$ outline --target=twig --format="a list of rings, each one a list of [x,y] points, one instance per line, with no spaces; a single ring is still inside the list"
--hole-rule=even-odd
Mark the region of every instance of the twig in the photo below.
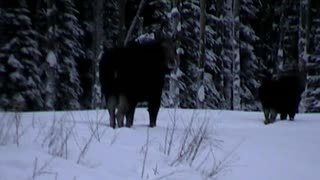
[[[20,138],[19,132],[19,128],[21,124],[21,113],[17,112],[15,112],[14,117],[15,121],[15,125],[16,129],[15,128],[16,132],[15,130],[16,136],[16,143],[18,147],[20,143],[19,142],[19,136]]]
[[[167,146],[168,142],[169,128],[169,123],[166,128],[166,130],[164,142],[164,150],[163,151],[166,156],[167,153]]]
[[[100,114],[97,110],[96,113],[96,119],[95,123],[94,120],[89,117],[89,114],[88,117],[87,116],[89,123],[89,128],[91,132],[92,133],[93,133],[95,138],[96,138],[98,142],[100,142],[102,137],[106,131],[108,129],[106,128],[105,127],[101,134],[100,131],[100,124],[102,123],[104,114],[100,115]]]
[[[176,118],[177,120],[176,114],[176,110],[175,108],[174,113],[173,119],[169,118],[173,121],[173,126],[171,130],[169,142],[167,151],[167,155],[169,156],[171,152],[173,141],[176,128]]]
[[[85,145],[82,149],[80,154],[79,155],[77,162],[77,164],[79,164],[81,159],[84,157],[89,148],[89,146],[91,143],[94,136],[94,133],[91,133],[91,135],[89,139]]]
[[[13,129],[14,122],[10,120],[5,118],[6,114],[7,113],[4,113],[0,120],[0,145],[5,145],[11,138],[12,137],[11,133],[12,127]]]
[[[177,170],[173,171],[164,175],[161,176],[153,179],[154,180],[168,179],[166,178],[175,174],[180,173],[187,171],[188,170]]]
[[[201,145],[203,144],[203,142],[207,137],[207,129],[208,121],[204,120],[206,121],[202,121],[204,122],[202,123],[198,133],[197,134],[199,135],[199,139],[198,139],[196,144],[195,147],[196,148],[193,152],[193,156],[192,156],[190,164],[195,160],[196,155],[197,155]]]
[[[118,136],[117,135],[117,131],[114,131],[114,134],[111,140],[110,145],[113,145],[115,142]]]
[[[141,178],[143,178],[145,169],[146,162],[148,153],[149,143],[149,128],[147,128],[147,132],[146,145],[145,144],[146,147],[144,155],[142,169]]]
[[[73,133],[75,127],[75,123],[74,118],[72,122],[73,122],[72,126],[68,127],[67,128],[65,122],[66,124],[65,115],[58,120],[54,117],[53,121],[48,133],[45,137],[43,141],[42,146],[46,144],[47,142],[48,146],[48,152],[54,156],[63,157],[66,159],[68,158],[68,141],[70,137]]]
[[[57,172],[53,172],[45,171],[45,170],[52,161],[55,158],[53,157],[45,162],[38,170],[38,157],[35,157],[34,167],[32,177],[28,179],[30,179],[35,180],[36,178],[37,177],[43,174],[49,174],[53,175],[51,174],[55,175],[55,179],[57,179],[58,174]]]
[[[37,156],[35,159],[33,174],[32,179],[35,180],[37,168],[38,160]]]
[[[223,159],[217,162],[217,160],[215,158],[214,153],[212,149],[210,149],[212,156],[214,159],[214,164],[212,169],[207,175],[208,178],[215,176],[215,175],[224,170],[228,168],[234,159],[232,159],[233,156],[236,150],[242,143],[241,141],[239,144],[238,144],[230,151],[223,157]]]
[[[141,0],[136,14],[133,20],[133,21],[130,26],[124,41],[124,46],[127,46],[128,42],[133,30],[135,25],[136,25],[138,18],[144,4],[145,0]]]
[[[184,134],[181,140],[180,147],[179,151],[177,152],[177,156],[175,160],[170,163],[170,167],[176,164],[184,161],[189,163],[190,167],[192,164],[199,155],[200,151],[202,153],[205,148],[203,146],[207,143],[208,135],[207,137],[208,130],[207,132],[208,119],[204,119],[201,124],[200,126],[195,129],[194,130],[193,125],[195,120],[195,116],[192,116],[191,120],[189,122],[188,126],[184,129]]]

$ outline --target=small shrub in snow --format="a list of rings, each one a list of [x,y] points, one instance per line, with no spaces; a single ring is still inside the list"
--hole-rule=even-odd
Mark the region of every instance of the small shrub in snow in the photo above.
[[[208,134],[208,129],[207,127],[208,123],[208,119],[201,120],[197,119],[194,118],[197,116],[192,116],[192,117],[188,125],[184,130],[182,137],[180,140],[179,149],[176,155],[176,159],[170,164],[173,165],[183,162],[186,162],[191,165],[198,156],[202,153],[203,153],[206,148],[205,146],[209,137]],[[195,126],[194,124],[195,120],[197,124]],[[197,125],[199,124],[200,126]]]
[[[192,167],[195,167],[196,170],[201,172],[205,178],[209,179],[215,177],[219,173],[227,169],[234,160],[234,151],[232,151],[220,160],[216,156],[214,152],[214,148],[219,147],[219,140],[214,138],[214,136],[210,135],[209,128],[209,122],[213,120],[207,117],[200,118],[199,114],[195,110],[191,117],[191,118],[183,129],[182,134],[178,133],[182,130],[177,127],[178,118],[175,111],[173,115],[170,115],[171,124],[167,126],[167,127],[164,139],[164,145],[163,152],[167,155],[173,157],[173,159],[170,164],[170,166],[176,166],[184,164],[187,164]]]
[[[106,131],[108,129],[104,126],[101,126],[104,121],[106,113],[105,111],[96,111],[96,115],[93,119],[88,113],[86,119],[83,120],[86,122],[88,121],[89,123],[88,127],[89,127],[91,133],[95,139],[99,142],[100,142],[102,137]]]
[[[174,138],[176,130],[177,117],[176,110],[175,108],[174,111],[173,115],[169,114],[170,120],[172,124],[171,125],[167,125],[165,137],[164,142],[164,150],[163,148],[164,154],[165,154],[169,156],[171,152],[173,145],[172,145],[174,140],[175,140]]]
[[[142,165],[141,178],[145,177],[144,176],[145,169],[146,163],[147,158],[149,149],[149,136],[150,138],[149,132],[149,128],[147,128],[147,133],[146,142],[144,150],[143,164]]]
[[[0,145],[5,145],[9,143],[14,143],[18,146],[19,146],[21,137],[25,134],[28,128],[23,128],[22,125],[21,121],[22,115],[20,112],[16,112],[14,113],[4,113],[0,119]]]
[[[11,122],[8,118],[7,120],[6,117],[7,113],[4,113],[0,119],[0,145],[5,145],[9,142],[12,137],[12,131],[14,124],[12,120]]]
[[[37,178],[38,177],[42,175],[49,175],[47,174],[54,176],[54,180],[57,180],[58,178],[58,173],[56,172],[51,172],[47,170],[48,167],[51,162],[52,162],[53,158],[46,161],[40,166],[38,161],[38,157],[35,157],[33,173],[31,178],[28,179],[32,180],[36,180]]]
[[[54,118],[46,136],[44,138],[42,144],[42,146],[47,146],[48,150],[48,153],[54,156],[61,157],[67,159],[68,155],[68,142],[73,132],[75,125],[75,121],[69,122],[66,120],[66,116],[62,116],[59,120],[55,116]]]

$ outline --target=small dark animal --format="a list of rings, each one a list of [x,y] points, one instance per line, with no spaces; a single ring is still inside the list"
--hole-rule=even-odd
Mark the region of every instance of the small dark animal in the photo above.
[[[110,117],[110,126],[114,128],[116,127],[116,118],[117,120],[118,127],[124,127],[124,116],[126,116],[126,127],[131,127],[133,124],[135,109],[138,102],[147,102],[150,121],[149,126],[151,127],[155,127],[158,113],[160,106],[163,87],[166,73],[169,73],[174,63],[175,50],[173,43],[170,39],[163,39],[161,40],[151,40],[142,43],[136,42],[131,42],[125,47],[118,47],[107,50],[102,56],[99,67],[101,88],[103,94],[105,98]]]
[[[305,78],[304,73],[300,72],[295,72],[291,73],[287,73],[281,74],[275,77],[268,76],[264,78],[261,85],[258,90],[259,92],[259,98],[261,102],[265,118],[264,124],[272,123],[276,120],[277,113],[280,113],[280,119],[283,120],[287,119],[288,114],[290,120],[294,120],[295,114],[298,113],[298,110],[301,99],[301,95],[305,88]]]

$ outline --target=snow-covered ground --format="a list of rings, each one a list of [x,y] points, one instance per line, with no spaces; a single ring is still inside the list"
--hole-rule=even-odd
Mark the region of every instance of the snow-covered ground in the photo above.
[[[105,110],[57,112],[19,113],[0,113],[0,180],[133,180],[144,179],[187,180],[208,179],[231,180],[315,180],[320,178],[320,114],[298,114],[295,121],[277,121],[273,124],[263,125],[263,114],[259,112],[251,112],[210,110],[186,110],[160,109],[157,128],[148,129],[148,115],[146,109],[140,107],[136,112],[134,126],[130,128],[112,129],[108,127],[108,116]]]

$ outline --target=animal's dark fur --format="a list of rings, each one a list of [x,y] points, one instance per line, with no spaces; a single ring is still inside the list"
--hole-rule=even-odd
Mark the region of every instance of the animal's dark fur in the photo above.
[[[278,112],[280,114],[280,119],[285,120],[289,114],[290,120],[294,120],[295,114],[298,113],[298,109],[300,102],[301,98],[301,94],[303,93],[305,86],[305,79],[302,73],[290,73],[288,74],[283,74],[273,78],[269,77],[265,78],[262,82],[261,86],[259,88],[259,97],[261,102],[265,117],[265,124],[271,123],[275,121]]]
[[[169,70],[169,66],[172,55],[175,50],[167,41],[161,41],[153,40],[142,43],[132,42],[126,47],[119,47],[107,50],[103,55],[99,66],[101,87],[102,92],[105,97],[110,117],[110,127],[111,125],[114,129],[116,125],[115,119],[117,119],[118,126],[121,127],[124,125],[123,120],[126,115],[126,127],[132,127],[135,109],[138,102],[147,102],[150,119],[150,127],[156,126],[157,115],[160,107],[161,96],[164,83],[165,75]],[[117,114],[115,114],[115,109],[118,108]]]

